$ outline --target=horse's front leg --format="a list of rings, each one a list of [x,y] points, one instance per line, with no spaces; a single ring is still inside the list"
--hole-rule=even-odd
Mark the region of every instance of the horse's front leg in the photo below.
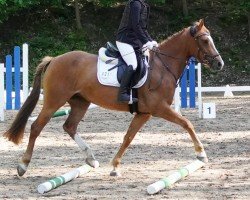
[[[112,162],[113,168],[113,169],[110,174],[112,176],[119,176],[120,174],[118,171],[118,166],[120,165],[121,159],[125,152],[128,147],[132,141],[136,134],[145,123],[150,119],[151,115],[149,114],[137,114],[133,119],[125,136],[122,144],[120,147],[119,151],[117,153]]]
[[[198,159],[204,162],[208,162],[207,156],[204,149],[203,145],[200,141],[196,133],[195,132],[193,124],[187,119],[178,113],[168,105],[165,105],[164,108],[158,110],[161,110],[154,115],[154,116],[163,118],[171,122],[178,124],[188,131],[189,134],[194,144],[195,151]]]

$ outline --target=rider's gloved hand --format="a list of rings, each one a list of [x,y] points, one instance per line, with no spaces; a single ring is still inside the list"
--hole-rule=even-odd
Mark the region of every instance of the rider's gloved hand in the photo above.
[[[157,42],[155,41],[150,42],[152,43],[153,47],[158,47],[159,46]]]
[[[153,48],[154,47],[152,42],[150,41],[147,42],[147,43],[143,45],[142,50],[142,51],[146,51],[147,49],[152,50]]]

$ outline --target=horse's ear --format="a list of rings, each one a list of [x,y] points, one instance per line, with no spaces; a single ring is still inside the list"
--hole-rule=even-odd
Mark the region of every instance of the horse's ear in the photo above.
[[[204,25],[204,19],[200,19],[198,25],[198,30],[202,30],[201,29]]]

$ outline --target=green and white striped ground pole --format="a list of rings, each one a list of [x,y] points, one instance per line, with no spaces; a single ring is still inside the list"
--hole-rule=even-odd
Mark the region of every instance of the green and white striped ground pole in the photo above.
[[[148,194],[154,194],[165,188],[169,188],[176,182],[187,176],[205,165],[205,163],[199,160],[195,160],[195,161],[188,165],[175,172],[167,177],[160,180],[148,186],[147,189]]]
[[[93,168],[88,165],[84,165],[80,167],[62,175],[49,180],[39,185],[38,185],[37,189],[40,194],[46,193],[47,192],[64,184],[78,177],[91,171]]]
[[[61,110],[57,111],[53,114],[52,118],[61,116],[66,115],[68,115],[69,114],[71,110],[69,109],[64,109],[66,110]]]
[[[62,109],[64,110],[59,110],[54,113],[52,117],[53,118],[61,116],[68,115],[71,111],[71,109]],[[96,105],[91,103],[88,109],[96,108],[98,106]],[[30,122],[31,121],[35,121],[37,118],[37,116],[33,116],[35,117],[29,117]],[[1,103],[0,105],[0,115],[1,113]],[[0,67],[1,69],[1,64]],[[1,84],[0,86],[1,88]],[[1,89],[0,91],[1,93]],[[1,97],[0,99],[1,101]],[[1,118],[1,114],[0,116]]]

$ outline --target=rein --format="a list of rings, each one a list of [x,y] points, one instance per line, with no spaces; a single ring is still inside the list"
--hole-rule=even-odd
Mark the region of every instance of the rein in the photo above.
[[[149,86],[148,87],[149,91],[151,91],[155,90],[161,85],[163,78],[163,70],[161,72],[161,77],[158,82],[157,86],[153,88],[150,87],[151,73],[149,73]],[[153,69],[154,64],[153,60],[155,59],[153,59],[156,54],[157,56],[156,51],[153,51],[154,53],[152,57],[152,59],[150,59],[149,67],[150,65],[149,70],[152,71]],[[161,68],[163,69],[165,68]]]
[[[171,70],[169,67],[168,63],[165,63],[159,55],[163,55],[163,56],[172,58],[178,60],[185,61],[187,65],[187,61],[185,59],[172,56],[173,55],[169,55],[165,53],[161,52],[160,51],[158,48],[155,48],[150,51],[154,52],[153,56],[152,57],[150,67],[152,71],[153,67],[153,63],[154,65],[153,59],[154,61],[154,56],[157,56],[161,62],[164,67],[163,69],[166,69],[173,77],[175,81],[176,85],[176,87],[178,86],[184,74],[184,70],[180,77],[179,80],[176,76]],[[161,78],[158,82],[157,86],[153,88],[150,88],[150,82],[149,85],[149,91],[155,90],[161,85],[163,78],[163,73],[161,73]]]
[[[173,56],[162,52],[157,48],[152,49],[151,51],[164,56],[172,58],[178,60],[183,60],[181,61],[185,60],[185,59]]]
[[[170,74],[172,74],[173,78],[174,76],[175,82],[177,82],[177,78],[173,72],[172,72],[168,66],[170,66],[164,62],[157,52],[156,53],[155,55],[159,58],[159,59],[163,65],[166,69],[166,70],[170,72]],[[160,54],[163,55],[165,54]]]

